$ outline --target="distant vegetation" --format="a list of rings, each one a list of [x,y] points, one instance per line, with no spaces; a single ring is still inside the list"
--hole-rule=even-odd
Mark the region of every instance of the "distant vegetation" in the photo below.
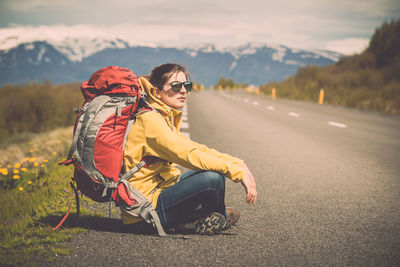
[[[317,102],[320,88],[324,88],[325,92],[325,103],[346,106],[366,110],[372,110],[395,114],[400,114],[400,19],[389,22],[385,22],[380,28],[376,29],[367,49],[363,53],[349,57],[342,58],[335,64],[324,67],[310,66],[300,68],[295,76],[289,78],[282,82],[265,84],[260,86],[260,91],[266,94],[271,94],[272,88],[276,88],[278,97]]]
[[[245,88],[249,85],[246,83],[236,83],[230,78],[226,78],[222,76],[221,76],[216,85],[215,84],[216,88]]]
[[[48,82],[42,84],[34,83],[23,85],[18,85],[14,86],[10,85],[0,88],[0,144],[8,141],[10,137],[15,138],[16,135],[23,133],[37,133],[50,130],[55,128],[73,125],[76,115],[73,111],[73,107],[78,107],[82,104],[83,100],[80,90],[80,84],[68,84],[54,85]]]

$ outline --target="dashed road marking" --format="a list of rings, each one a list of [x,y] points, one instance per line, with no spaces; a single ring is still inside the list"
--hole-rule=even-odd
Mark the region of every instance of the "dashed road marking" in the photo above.
[[[256,106],[259,106],[259,102],[255,101],[251,101],[247,98],[243,98],[236,96],[231,96],[225,93],[220,92],[220,94],[229,98],[240,101],[244,101],[246,103],[251,103]],[[331,121],[329,121],[328,124],[329,125],[341,128],[347,128],[347,125],[342,123]],[[295,112],[289,112],[288,115],[294,117],[300,117],[300,114]],[[182,120],[187,120],[187,113],[185,109],[182,114]],[[189,128],[188,123],[182,122],[182,124],[181,128]],[[275,111],[275,107],[271,106],[267,106],[266,108],[271,111]],[[188,136],[189,134],[187,133],[183,133]],[[186,110],[186,105],[185,108]]]
[[[190,138],[190,136],[189,132],[187,132],[189,128],[188,117],[187,106],[185,105],[182,109],[181,122],[182,120],[181,124],[180,129],[186,129],[183,131],[181,131],[181,133],[189,138]]]
[[[330,121],[327,123],[332,126],[343,128],[345,128],[348,126],[345,124],[340,123],[336,122]]]
[[[300,115],[300,114],[293,112],[289,112],[288,115],[294,117],[299,117]]]

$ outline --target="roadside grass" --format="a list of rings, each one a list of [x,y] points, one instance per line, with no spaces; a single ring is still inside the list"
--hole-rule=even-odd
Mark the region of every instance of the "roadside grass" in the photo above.
[[[69,183],[73,174],[73,167],[58,166],[58,162],[65,158],[72,135],[72,129],[68,128],[37,135],[28,141],[15,144],[0,150],[0,219],[0,265],[22,266],[33,265],[32,261],[33,257],[43,257],[50,262],[55,255],[68,254],[70,250],[66,243],[71,240],[73,234],[85,231],[85,224],[81,227],[78,222],[74,211],[75,201],[71,210],[71,214],[66,223],[67,227],[63,227],[53,231],[52,229],[67,212],[69,202],[74,199],[69,197],[71,191]],[[81,208],[81,216],[88,217],[92,221],[102,216],[95,211]]]

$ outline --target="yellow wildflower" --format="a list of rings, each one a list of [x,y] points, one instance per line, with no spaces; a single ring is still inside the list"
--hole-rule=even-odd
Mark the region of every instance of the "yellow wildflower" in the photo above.
[[[32,181],[31,181],[26,182],[30,185],[31,183],[32,185]]]
[[[33,157],[29,159],[31,160],[29,161],[34,162],[35,161],[35,157]]]
[[[14,174],[13,179],[18,180],[16,179],[20,179],[20,176],[19,175],[15,175]]]
[[[28,170],[24,167],[20,169],[22,170],[21,171],[27,172],[26,171]]]
[[[36,167],[40,165],[38,164],[40,163],[36,162],[34,163],[34,167]]]
[[[8,169],[4,168],[0,170],[0,172],[4,175],[8,175]]]
[[[20,190],[18,191],[23,191],[25,189],[22,187],[17,188]]]
[[[43,162],[48,163],[48,160],[44,159],[46,160],[43,160]]]
[[[7,168],[11,168],[11,165],[9,164],[8,163]]]
[[[43,164],[40,166],[43,168],[45,168],[45,165]]]
[[[14,169],[13,172],[14,173],[16,174],[20,172],[19,171],[18,169]]]
[[[29,161],[31,159],[29,157],[25,157],[24,160],[25,161]]]
[[[53,154],[54,157],[55,155],[56,157],[57,153],[55,150],[52,154]]]
[[[22,165],[18,163],[13,166],[16,168],[20,168],[21,166]]]

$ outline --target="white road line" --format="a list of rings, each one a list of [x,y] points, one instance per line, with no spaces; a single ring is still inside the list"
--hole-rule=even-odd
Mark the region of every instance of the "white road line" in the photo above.
[[[276,109],[275,108],[271,106],[267,106],[267,109],[272,111]]]
[[[289,116],[298,117],[300,116],[300,114],[293,112],[289,112],[288,114]]]
[[[259,104],[257,101],[253,101],[252,104],[256,106],[260,105]]]
[[[330,121],[327,123],[332,126],[343,128],[345,128],[348,126],[345,124],[340,123],[336,122]]]
[[[189,138],[190,138],[190,134],[187,132],[181,132],[181,133]]]
[[[179,128],[184,129],[188,129],[189,127],[189,123],[185,122],[182,122],[181,125],[181,127]]]

